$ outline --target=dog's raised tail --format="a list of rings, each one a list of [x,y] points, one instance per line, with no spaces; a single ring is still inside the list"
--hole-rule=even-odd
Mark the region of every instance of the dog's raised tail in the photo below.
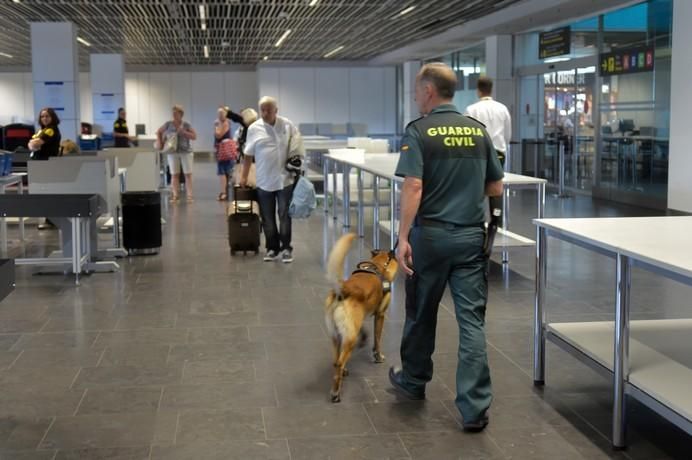
[[[349,233],[342,236],[335,244],[330,252],[327,264],[327,277],[330,282],[334,284],[335,289],[338,291],[343,281],[344,269],[344,263],[351,246],[356,236],[354,233]]]

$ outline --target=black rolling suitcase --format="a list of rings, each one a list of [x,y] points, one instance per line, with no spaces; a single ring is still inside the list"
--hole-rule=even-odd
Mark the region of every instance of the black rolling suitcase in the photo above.
[[[123,245],[130,255],[148,255],[158,253],[162,243],[161,216],[161,194],[156,191],[144,191],[140,192],[126,192],[121,195],[123,223]]]
[[[240,251],[246,253],[249,251],[258,254],[260,247],[260,231],[261,227],[256,194],[256,189],[247,189],[236,187],[234,189],[234,201],[229,205],[228,214],[228,223],[229,243],[231,256]]]

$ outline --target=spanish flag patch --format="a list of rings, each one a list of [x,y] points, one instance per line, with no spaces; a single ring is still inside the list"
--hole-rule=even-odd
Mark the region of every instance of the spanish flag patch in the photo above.
[[[409,146],[405,144],[403,146],[402,144],[401,151],[404,152],[405,152],[409,150]]]

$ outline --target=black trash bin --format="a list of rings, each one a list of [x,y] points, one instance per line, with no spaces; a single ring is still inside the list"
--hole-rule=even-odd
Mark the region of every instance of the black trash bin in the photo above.
[[[126,192],[122,194],[123,240],[123,245],[130,255],[142,255],[157,254],[162,244],[161,215],[161,194],[156,191],[145,191],[141,192]]]

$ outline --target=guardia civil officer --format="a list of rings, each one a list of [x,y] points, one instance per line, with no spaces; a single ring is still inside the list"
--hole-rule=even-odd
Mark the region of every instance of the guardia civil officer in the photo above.
[[[484,253],[486,196],[496,196],[502,193],[503,171],[488,134],[481,123],[460,114],[452,102],[456,85],[455,72],[445,64],[434,63],[423,66],[416,79],[415,89],[416,103],[423,117],[409,124],[402,140],[401,154],[396,174],[405,178],[402,190],[401,215],[397,258],[406,274],[406,317],[401,346],[402,368],[390,368],[389,379],[398,392],[411,399],[424,399],[426,385],[433,377],[433,363],[431,359],[434,350],[438,306],[448,284],[454,301],[459,331],[456,404],[462,415],[464,429],[468,431],[482,431],[488,423],[488,410],[492,397],[484,328],[487,296],[486,257]]]
[[[118,108],[118,117],[114,123],[113,128],[114,141],[115,147],[126,148],[130,146],[130,142],[134,142],[135,138],[129,136],[129,130],[126,119],[126,112],[124,108]]]

